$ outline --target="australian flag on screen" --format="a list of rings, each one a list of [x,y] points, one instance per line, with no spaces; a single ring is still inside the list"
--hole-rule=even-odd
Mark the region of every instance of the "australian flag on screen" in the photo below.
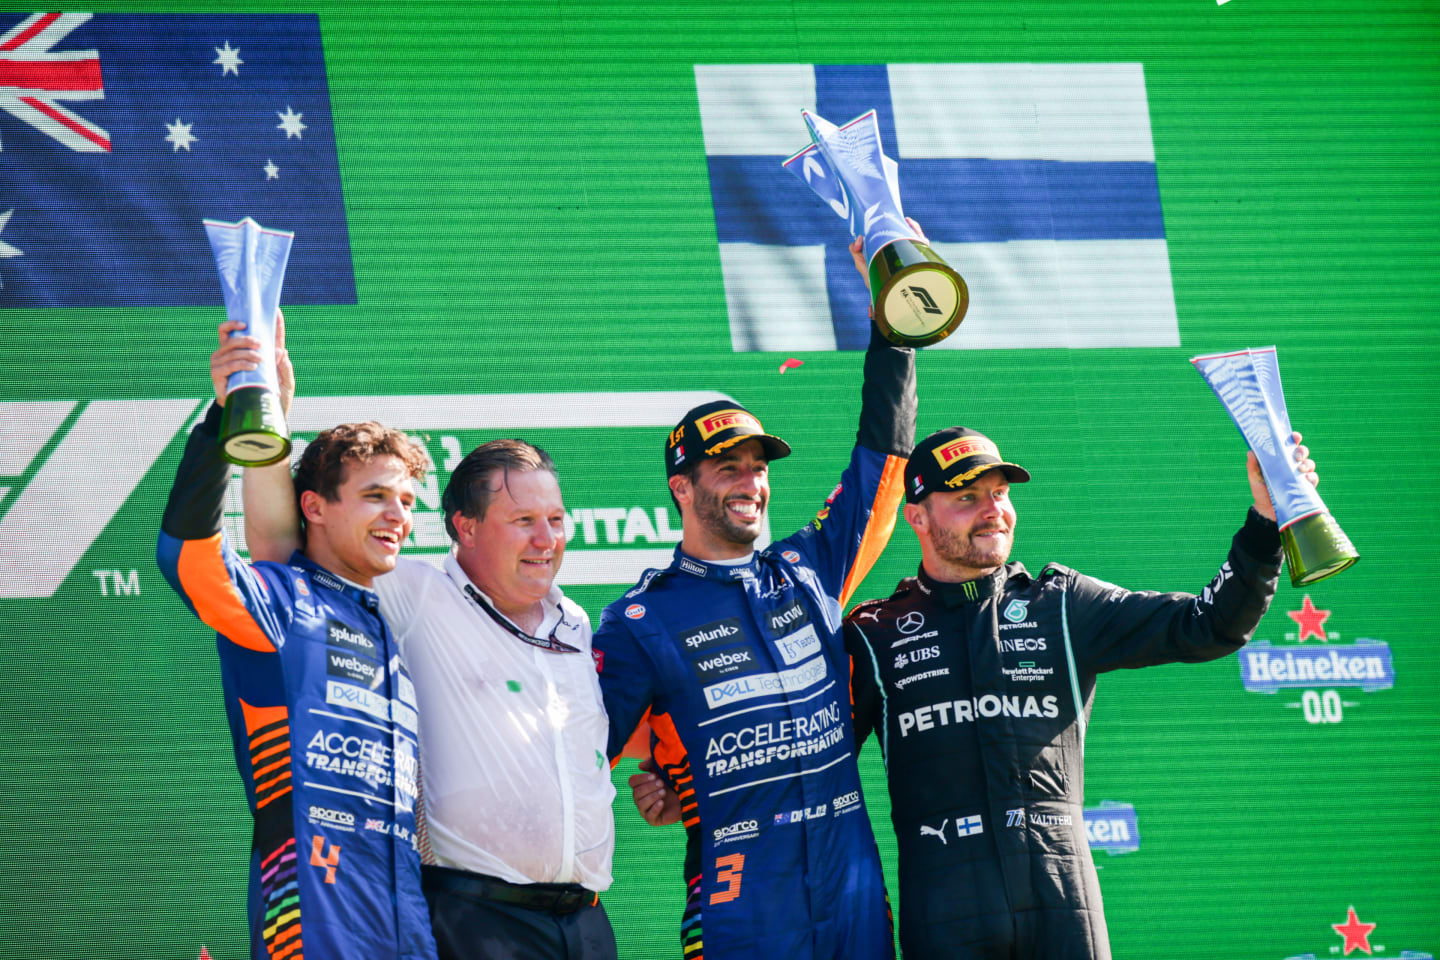
[[[885,153],[897,160],[903,210],[920,223],[937,251],[966,278],[972,300],[963,325],[940,349],[1176,346],[1179,338],[1143,70],[1140,63],[934,63],[859,65],[783,64],[695,65],[695,76],[733,349],[737,351],[863,350],[869,335],[868,296],[848,254],[846,223],[780,164],[809,140],[800,112],[805,107],[839,125],[875,108]]]
[[[20,307],[180,306],[220,304],[220,290],[202,219],[237,221],[245,217],[297,235],[286,278],[285,302],[296,304],[354,303],[356,295],[318,18],[314,15],[186,15],[0,14],[0,306]]]

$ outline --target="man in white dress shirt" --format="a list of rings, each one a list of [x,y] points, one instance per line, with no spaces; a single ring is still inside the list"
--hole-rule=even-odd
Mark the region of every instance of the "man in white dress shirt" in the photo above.
[[[383,614],[397,638],[414,682],[420,709],[422,879],[441,960],[615,960],[615,937],[598,895],[609,887],[614,844],[613,789],[606,753],[607,721],[592,653],[589,616],[553,585],[565,548],[564,509],[554,465],[543,451],[523,441],[499,439],[476,448],[453,472],[441,502],[455,549],[440,568],[402,556],[394,572],[374,580]],[[285,560],[304,541],[287,463],[245,471],[246,539],[253,559]],[[259,359],[231,346],[222,362]]]
[[[454,471],[441,501],[448,531],[457,545],[440,571],[421,561],[402,559],[395,571],[375,583],[381,607],[407,659],[421,708],[423,880],[441,958],[614,958],[616,943],[598,894],[610,886],[614,835],[610,770],[606,755],[607,724],[591,649],[591,625],[586,613],[552,585],[565,549],[564,508],[553,463],[544,452],[520,440],[496,440],[475,449]]]

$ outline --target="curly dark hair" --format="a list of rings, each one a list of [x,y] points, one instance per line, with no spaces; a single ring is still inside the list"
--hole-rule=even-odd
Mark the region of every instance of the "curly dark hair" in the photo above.
[[[481,445],[469,453],[454,470],[442,495],[442,510],[447,531],[452,540],[460,541],[452,516],[456,513],[482,520],[495,493],[506,486],[510,470],[521,473],[542,469],[558,477],[554,462],[543,449],[520,439],[497,439]],[[492,487],[491,482],[496,472],[504,472],[501,485]]]
[[[294,472],[294,487],[298,505],[300,496],[307,490],[313,490],[328,501],[335,502],[339,497],[339,490],[344,481],[347,465],[362,465],[379,456],[391,455],[400,459],[412,479],[421,480],[431,468],[430,456],[422,444],[404,433],[374,421],[338,425],[321,433],[306,447]]]

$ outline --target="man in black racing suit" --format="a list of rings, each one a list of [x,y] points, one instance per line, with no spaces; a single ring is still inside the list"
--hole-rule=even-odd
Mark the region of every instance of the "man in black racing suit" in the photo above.
[[[1036,577],[1008,559],[1016,516],[1008,498],[1009,482],[1028,482],[1026,470],[1002,460],[993,442],[958,426],[930,435],[916,447],[906,468],[906,516],[922,545],[919,575],[901,581],[892,597],[859,606],[846,620],[845,641],[852,658],[856,743],[877,730],[886,762],[899,858],[902,951],[907,959],[1102,960],[1111,957],[1101,895],[1083,824],[1083,745],[1098,673],[1172,662],[1201,662],[1224,657],[1246,643],[1272,600],[1281,564],[1281,543],[1270,500],[1252,454],[1248,470],[1255,502],[1216,577],[1199,595],[1129,591],[1051,563]],[[1307,479],[1317,481],[1305,447],[1295,454]]]

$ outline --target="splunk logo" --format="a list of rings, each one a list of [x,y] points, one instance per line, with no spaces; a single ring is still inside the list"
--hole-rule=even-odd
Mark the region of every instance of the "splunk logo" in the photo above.
[[[333,645],[347,649],[360,654],[372,657],[377,656],[377,644],[363,632],[332,618],[327,620],[327,642]],[[301,582],[297,579],[297,584]]]
[[[1239,651],[1240,677],[1245,691],[1268,695],[1298,691],[1299,701],[1286,699],[1285,707],[1298,710],[1309,724],[1336,724],[1343,722],[1345,711],[1362,703],[1354,694],[1368,694],[1392,689],[1396,680],[1391,647],[1384,641],[1360,637],[1352,643],[1338,643],[1342,635],[1324,628],[1333,611],[1316,608],[1307,594],[1300,609],[1286,612],[1299,628],[1285,636],[1287,643],[1281,646],[1261,639]]]
[[[1083,817],[1087,840],[1092,852],[1104,851],[1111,856],[1137,852],[1140,847],[1140,837],[1134,804],[1109,801],[1102,801],[1098,806],[1083,809]]]
[[[702,651],[714,646],[723,645],[741,633],[740,626],[738,618],[727,618],[722,620],[704,624],[680,635],[679,638],[687,653]]]

